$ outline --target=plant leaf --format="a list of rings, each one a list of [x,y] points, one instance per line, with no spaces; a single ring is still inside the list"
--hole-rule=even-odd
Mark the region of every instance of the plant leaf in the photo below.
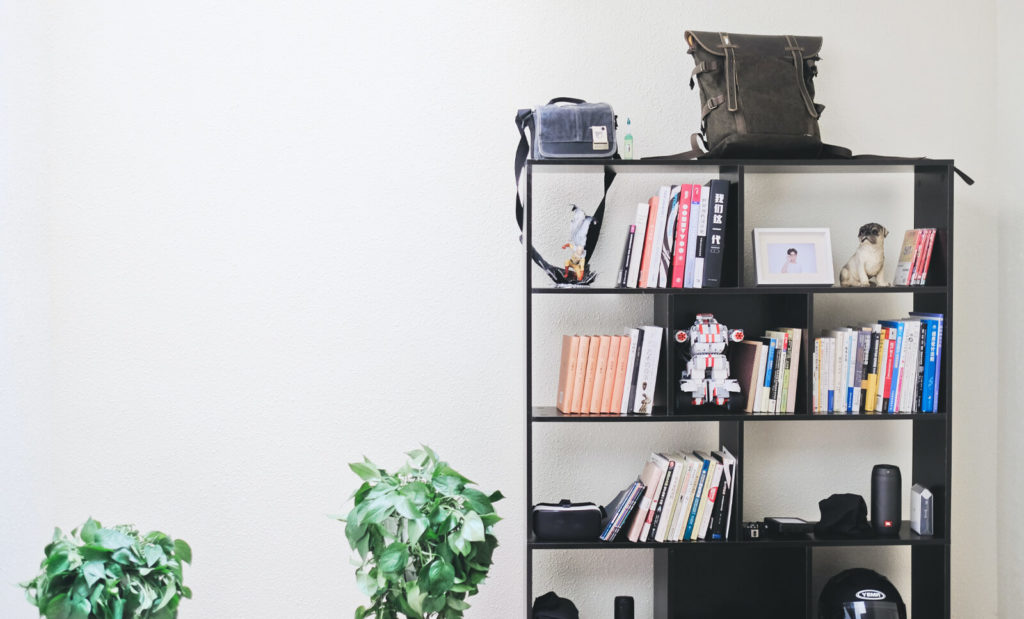
[[[185,541],[177,538],[174,542],[174,554],[177,559],[191,565],[192,563],[192,551],[190,545]]]
[[[100,528],[95,533],[95,540],[94,545],[108,550],[116,550],[130,546],[132,541],[128,536],[120,531],[104,528]]]
[[[383,573],[392,574],[403,572],[408,561],[409,556],[407,544],[399,542],[394,542],[388,546],[378,560],[378,567]]]
[[[85,579],[87,586],[91,588],[97,582],[105,578],[106,574],[106,568],[103,561],[88,561],[83,564],[82,569],[82,573]]]
[[[87,544],[93,543],[97,532],[101,527],[100,523],[90,517],[83,526],[81,531],[80,538]]]
[[[349,464],[350,469],[365,481],[369,482],[378,481],[380,478],[380,470],[367,460],[364,462],[357,462]]]
[[[415,546],[419,541],[429,525],[428,519],[421,517],[408,520],[408,542],[411,546]]]
[[[485,537],[484,525],[479,515],[473,512],[470,512],[466,514],[461,531],[463,537],[470,542],[479,542],[484,541]]]

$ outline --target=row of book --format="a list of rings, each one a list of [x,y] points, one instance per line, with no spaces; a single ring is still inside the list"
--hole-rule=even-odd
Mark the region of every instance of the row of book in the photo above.
[[[780,328],[766,331],[763,337],[738,342],[731,355],[730,369],[741,386],[741,396],[746,398],[745,412],[757,414],[791,414],[795,412],[803,330],[798,328]]]
[[[921,228],[906,231],[899,255],[893,280],[893,285],[923,286],[926,281],[936,234],[936,228]]]
[[[637,479],[621,492],[606,506],[607,522],[599,538],[606,541],[655,542],[675,542],[724,539],[729,529],[734,498],[737,460],[724,445],[720,450],[665,453],[652,453]]]
[[[911,312],[907,318],[896,320],[882,320],[866,326],[823,331],[821,337],[815,338],[812,363],[812,413],[817,414],[856,414],[937,413],[940,387],[943,319],[943,314]]]
[[[657,195],[637,205],[635,220],[629,227],[616,287],[637,288],[708,288],[721,286],[721,278],[730,182],[714,178],[705,185],[695,184],[667,185],[661,187]]]
[[[664,329],[656,325],[627,329],[625,335],[563,335],[557,398],[558,411],[571,414],[651,414],[656,386]]]

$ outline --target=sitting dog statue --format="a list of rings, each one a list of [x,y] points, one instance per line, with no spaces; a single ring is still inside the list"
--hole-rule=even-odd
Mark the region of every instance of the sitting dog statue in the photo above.
[[[860,227],[858,234],[860,243],[854,253],[840,272],[840,286],[845,287],[866,287],[871,286],[886,287],[891,285],[891,281],[886,279],[884,271],[885,262],[884,249],[884,239],[888,234],[887,228],[877,223],[867,223]]]

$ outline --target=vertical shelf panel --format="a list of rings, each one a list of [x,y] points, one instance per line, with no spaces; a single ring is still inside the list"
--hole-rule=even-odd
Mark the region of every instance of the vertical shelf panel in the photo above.
[[[662,600],[655,599],[655,618],[660,619],[704,619],[708,617],[777,617],[793,618],[806,616],[809,595],[806,573],[808,548],[798,546],[773,547],[752,545],[728,546],[693,544],[669,548],[653,561],[657,580],[659,571],[664,574],[662,586],[654,588]]]

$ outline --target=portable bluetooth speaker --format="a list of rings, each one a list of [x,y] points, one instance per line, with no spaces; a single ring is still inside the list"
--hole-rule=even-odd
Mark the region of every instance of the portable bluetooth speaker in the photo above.
[[[893,465],[878,464],[874,466],[872,471],[871,494],[871,523],[876,535],[898,535],[901,524],[901,476],[899,468]]]

